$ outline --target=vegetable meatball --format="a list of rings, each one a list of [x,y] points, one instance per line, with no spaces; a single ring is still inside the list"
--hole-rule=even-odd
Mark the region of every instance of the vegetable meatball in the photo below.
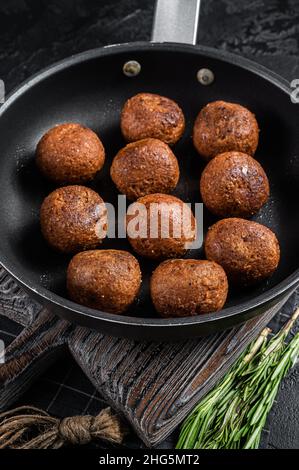
[[[223,217],[237,216],[238,217],[248,217],[256,213],[265,203],[269,196],[269,184],[268,179],[261,165],[254,159],[250,156],[243,153],[231,151],[218,155],[210,161],[203,171],[200,182],[200,190],[203,202],[209,210],[218,216]]]
[[[133,249],[140,255],[154,259],[172,258],[181,257],[185,255],[188,249],[188,244],[192,242],[196,239],[196,221],[189,206],[179,199],[173,196],[162,194],[152,194],[138,199],[137,201],[129,206],[127,214],[127,231],[128,239]]]
[[[122,110],[121,117],[121,127],[122,133],[125,139],[130,142],[146,138],[156,138],[161,140],[168,144],[173,144],[177,142],[183,134],[185,127],[185,119],[182,110],[173,100],[156,94],[148,93],[140,93],[127,100]]]
[[[106,207],[101,197],[94,191],[86,187],[74,185],[58,188],[45,198],[42,204],[40,212],[40,220],[42,233],[47,242],[54,248],[60,252],[69,253],[97,247],[106,235],[107,229],[107,212]]]
[[[153,273],[150,285],[151,295],[154,306],[161,316],[166,317],[178,317],[193,316],[212,312],[220,310],[226,301],[228,289],[228,284],[226,275],[222,267],[211,261],[187,259],[189,260],[176,259],[165,261],[160,264]]]
[[[274,233],[268,228],[260,224],[255,222],[237,218],[228,218],[220,221],[213,225],[208,231],[205,242],[205,251],[207,259],[214,261],[222,266],[226,272],[227,276],[236,284],[247,285],[254,284],[267,278],[273,274],[278,265],[280,257],[280,250],[278,241]]]
[[[159,192],[164,193],[168,193],[175,189],[179,178],[179,166],[176,158],[169,146],[160,140],[156,139],[148,138],[129,144],[118,152],[112,163],[110,173],[113,181],[120,192],[126,195],[129,199],[133,200],[146,195]]]
[[[59,184],[69,184],[83,183],[94,178],[96,174],[103,166],[105,159],[105,153],[103,145],[100,139],[92,130],[75,123],[67,123],[53,127],[42,137],[37,146],[36,155],[37,164],[41,172],[49,179]]]
[[[118,250],[93,250],[91,251],[81,252],[73,257],[68,267],[67,274],[67,287],[70,298],[74,301],[85,306],[116,314],[121,314],[132,304],[138,293],[141,282],[141,273],[139,264],[135,257],[126,251]]]
[[[243,152],[252,156],[254,155],[258,145],[259,135],[259,131],[258,124],[254,115],[246,108],[238,104],[221,101],[216,101],[206,105],[200,112],[195,121],[193,132],[193,142],[195,147],[201,156],[208,160],[210,160],[218,154],[235,150],[236,151]]]

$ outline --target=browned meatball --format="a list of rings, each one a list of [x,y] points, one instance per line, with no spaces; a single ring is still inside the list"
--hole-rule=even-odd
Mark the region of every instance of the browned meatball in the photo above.
[[[90,129],[75,123],[67,123],[58,125],[51,129],[42,137],[37,146],[36,154],[37,164],[42,173],[49,179],[59,184],[76,183],[82,183],[92,179],[103,166],[105,158],[105,153],[103,145],[98,136]]]
[[[133,302],[138,293],[141,282],[141,273],[139,264],[135,257],[126,251],[118,250],[93,250],[91,251],[81,252],[73,257],[68,267],[67,274],[67,287],[70,298],[74,301],[85,306],[116,314],[122,314]]]
[[[218,155],[210,161],[203,171],[200,182],[200,190],[203,202],[209,210],[218,216],[225,217],[235,216],[244,217],[248,217],[256,213],[263,205],[267,200],[269,196],[269,184],[268,179],[261,165],[254,159],[250,156],[239,152],[232,151]]]
[[[101,197],[94,191],[86,187],[80,186],[66,186],[57,189],[45,198],[41,206],[40,217],[41,228],[43,235],[49,244],[58,251],[68,253],[94,248],[98,246],[106,235],[107,227],[107,214],[106,207]]]
[[[208,231],[205,242],[205,252],[208,259],[216,262],[224,268],[229,279],[238,284],[248,285],[256,283],[265,279],[272,275],[276,269],[278,265],[280,257],[280,250],[278,241],[274,233],[268,228],[260,224],[255,222],[237,218],[228,218],[220,221],[213,225]]]
[[[259,131],[258,124],[254,115],[246,108],[238,104],[221,101],[216,101],[206,105],[200,112],[197,117],[194,125],[193,134],[193,142],[196,149],[205,159],[209,160],[218,154],[234,150],[246,153],[250,155],[254,155],[258,145],[259,135]]]
[[[129,142],[151,137],[159,139],[169,144],[173,144],[177,142],[183,134],[185,127],[185,119],[182,110],[173,100],[156,94],[148,93],[140,93],[127,100],[122,110],[121,117],[121,128],[124,138]]]
[[[173,196],[162,194],[152,194],[140,198],[128,208],[127,219],[127,233],[128,239],[133,249],[140,255],[153,259],[174,258],[183,256],[186,254],[189,244],[195,240],[196,236],[196,221],[189,206],[179,199]]]
[[[226,275],[222,267],[211,261],[187,259],[189,260],[176,259],[162,262],[155,270],[152,275],[150,286],[152,300],[156,309],[162,317],[182,317],[208,313],[220,310],[226,301],[228,289],[228,284]]]
[[[112,179],[120,192],[126,195],[129,199],[134,200],[145,195],[159,192],[164,193],[168,193],[175,189],[179,178],[179,166],[176,158],[169,146],[160,140],[149,138],[137,141],[129,144],[118,152],[112,163],[110,172]]]

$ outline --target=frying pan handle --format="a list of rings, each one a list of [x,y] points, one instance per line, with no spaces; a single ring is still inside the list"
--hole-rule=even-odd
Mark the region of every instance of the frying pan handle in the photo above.
[[[173,42],[191,44],[195,45],[197,36],[198,20],[201,0],[156,0],[156,5],[152,35],[152,42]]]

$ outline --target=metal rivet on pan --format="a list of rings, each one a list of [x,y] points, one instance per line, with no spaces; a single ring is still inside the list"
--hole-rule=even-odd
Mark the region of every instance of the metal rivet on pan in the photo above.
[[[197,79],[201,84],[205,86],[209,85],[213,83],[215,79],[214,73],[209,69],[205,68],[201,68],[197,73]]]
[[[126,76],[131,77],[137,76],[140,72],[141,71],[141,67],[140,63],[134,60],[133,60],[126,62],[123,67],[123,72]]]

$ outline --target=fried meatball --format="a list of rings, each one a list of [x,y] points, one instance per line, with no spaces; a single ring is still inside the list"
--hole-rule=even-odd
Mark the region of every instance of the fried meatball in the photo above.
[[[49,179],[59,184],[69,184],[83,183],[94,178],[96,174],[103,166],[105,159],[105,153],[103,145],[98,136],[90,129],[75,123],[65,123],[52,128],[42,137],[37,146],[36,155],[37,164],[41,172]]]
[[[222,267],[212,261],[187,259],[189,260],[176,259],[162,262],[152,274],[150,285],[151,297],[154,305],[159,314],[164,317],[178,317],[193,316],[212,312],[220,310],[223,306],[226,300],[228,291],[228,283],[226,275]]]
[[[200,181],[200,190],[203,202],[210,211],[216,215],[222,217],[229,217],[233,216],[242,217],[248,217],[256,213],[265,203],[269,196],[269,184],[267,176],[259,163],[249,155],[234,151],[219,154],[208,163],[203,172]]]
[[[201,156],[208,160],[210,160],[218,154],[235,150],[236,151],[243,152],[252,156],[254,155],[258,145],[259,135],[259,131],[258,124],[254,115],[246,108],[238,104],[221,101],[216,101],[206,105],[200,112],[196,118],[193,130],[193,142],[195,147]]]
[[[156,94],[148,93],[139,93],[126,101],[121,113],[121,127],[122,133],[125,139],[130,142],[146,138],[156,138],[161,140],[168,144],[173,144],[177,142],[183,134],[185,127],[185,119],[182,110],[173,100]]]
[[[46,197],[42,204],[40,212],[40,220],[42,233],[47,242],[54,248],[60,252],[69,253],[97,247],[106,235],[107,229],[107,214],[106,207],[101,197],[94,191],[86,187],[73,185],[62,187],[55,190]]]
[[[280,250],[278,241],[274,233],[268,228],[260,224],[255,222],[237,218],[228,218],[220,221],[210,227],[205,240],[205,251],[207,259],[214,261],[222,266],[226,272],[228,278],[237,284],[246,285],[254,284],[267,278],[273,274],[278,265],[280,257]]]
[[[184,256],[188,249],[188,244],[192,243],[196,237],[196,221],[189,206],[179,199],[173,196],[162,194],[152,194],[140,198],[128,208],[127,217],[127,233],[128,239],[132,247],[139,255],[154,259],[159,259],[174,258]]]
[[[68,267],[67,274],[67,287],[70,298],[74,301],[85,306],[116,314],[121,314],[132,304],[138,293],[141,282],[141,273],[139,264],[135,257],[128,252],[120,250],[93,250],[79,253],[73,257]]]
[[[148,138],[128,144],[127,146],[120,150],[113,160],[110,172],[113,181],[120,192],[126,195],[129,199],[133,200],[146,195],[154,193],[168,193],[175,189],[179,178],[179,166],[176,158],[169,146],[160,140],[156,139]]]

